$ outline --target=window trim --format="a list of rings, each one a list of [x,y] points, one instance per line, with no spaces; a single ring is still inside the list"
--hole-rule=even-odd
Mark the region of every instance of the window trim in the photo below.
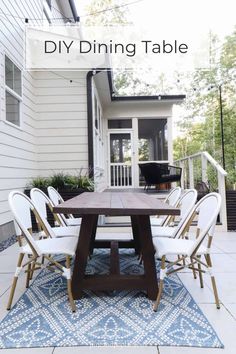
[[[51,8],[46,0],[44,0],[43,3],[43,12],[46,18],[47,18],[48,24],[51,24],[52,22],[52,12]]]
[[[17,65],[15,61],[9,53],[5,52],[4,53],[4,61],[3,65],[4,75],[4,94],[5,104],[5,108],[4,113],[5,111],[5,117],[4,122],[15,128],[22,130],[21,125],[22,127],[22,112],[23,92],[23,70]],[[12,89],[6,84],[6,76],[5,72],[6,68],[6,58],[7,58],[17,67],[20,72],[21,76],[21,95],[20,95]],[[6,92],[8,93],[16,99],[18,100],[19,104],[19,125],[15,124],[8,120],[7,121],[6,112]]]
[[[93,127],[95,134],[99,136],[99,140],[103,142],[103,126],[102,119],[103,113],[101,105],[99,96],[95,84],[93,87],[93,99],[92,97],[93,103]],[[97,119],[97,128],[96,125],[96,117]]]
[[[5,90],[20,102],[22,102],[22,96],[21,96],[15,92],[15,91],[10,88],[5,84]]]
[[[52,0],[46,0],[46,2],[48,6],[50,9],[51,11],[52,5]]]

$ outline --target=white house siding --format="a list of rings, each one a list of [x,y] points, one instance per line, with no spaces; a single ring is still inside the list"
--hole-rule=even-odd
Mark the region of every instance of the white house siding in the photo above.
[[[87,114],[86,77],[86,72],[38,72],[34,74],[37,96],[36,100],[38,116],[37,128],[38,166],[40,175],[46,176],[54,172],[70,172],[74,174],[81,168],[88,168]]]
[[[4,0],[0,0],[0,81],[1,85],[0,90],[0,166],[0,225],[7,223],[12,220],[7,201],[9,191],[13,189],[23,189],[31,177],[37,176],[37,161],[35,141],[35,130],[36,114],[34,85],[32,75],[26,72],[23,73],[22,97],[23,101],[21,105],[21,124],[20,128],[12,125],[5,122],[5,69],[4,65],[5,57],[5,53],[21,70],[23,66],[23,50],[24,20],[16,17],[38,18],[42,18],[42,2],[39,0],[20,0],[14,1]]]
[[[86,72],[57,72],[23,72],[21,123],[20,127],[5,122],[5,69],[4,62],[6,53],[19,68],[23,68],[23,50],[24,18],[29,18],[29,24],[42,24],[43,14],[43,0],[0,0],[0,240],[13,230],[9,225],[8,231],[6,226],[12,219],[7,200],[10,190],[14,189],[23,190],[28,182],[37,175],[46,176],[53,172],[61,171],[74,173],[82,167],[88,167],[87,122],[86,81]],[[52,4],[52,19],[62,17],[56,0]],[[51,22],[54,24],[63,23],[57,20]],[[1,13],[9,14],[9,16],[1,15]]]

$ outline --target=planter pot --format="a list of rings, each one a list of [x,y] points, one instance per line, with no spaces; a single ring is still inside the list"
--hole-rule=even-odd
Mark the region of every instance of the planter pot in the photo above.
[[[58,189],[58,191],[62,197],[65,201],[72,198],[85,192],[89,192],[88,191],[87,189],[80,188],[76,188],[78,189]]]
[[[77,188],[79,189],[58,189],[58,191],[61,195],[62,197],[65,201],[85,192],[88,192],[88,190],[81,188]],[[49,208],[47,208],[47,219],[50,225],[53,226],[54,226],[54,218]],[[33,231],[37,232],[38,230],[36,220],[33,213],[31,214],[32,220],[32,227]],[[30,196],[30,189],[26,189],[24,192],[29,198]],[[39,188],[47,195],[48,195],[47,190],[46,188]],[[76,214],[73,216],[77,217],[81,216]]]
[[[226,200],[227,212],[227,216],[228,230],[232,230],[230,231],[236,230],[236,190],[227,190],[226,193]]]

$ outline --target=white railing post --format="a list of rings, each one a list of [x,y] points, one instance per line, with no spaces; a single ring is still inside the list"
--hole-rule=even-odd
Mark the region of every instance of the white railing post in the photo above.
[[[193,160],[192,158],[188,158],[188,162],[189,176],[189,188],[194,188],[194,180],[193,165]]]
[[[184,176],[185,172],[184,168],[184,164],[181,160],[179,164],[179,165],[182,169],[181,180],[180,182],[182,190],[183,189],[185,188],[184,184],[186,183],[184,183],[185,177]]]
[[[220,171],[217,171],[218,185],[218,189],[220,196],[221,194],[222,202],[220,214],[220,221],[222,224],[223,230],[226,231],[227,231],[227,219],[226,202],[226,195],[225,180],[225,176],[220,173]]]
[[[205,184],[206,183],[208,182],[207,173],[207,160],[203,152],[201,155],[201,164],[202,180]]]

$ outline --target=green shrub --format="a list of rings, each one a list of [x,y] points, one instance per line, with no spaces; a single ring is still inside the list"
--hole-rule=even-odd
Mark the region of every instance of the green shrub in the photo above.
[[[26,188],[33,188],[46,189],[50,184],[50,179],[48,178],[37,176],[39,177],[35,177],[31,182],[27,184]]]
[[[68,184],[67,182],[69,178],[69,176],[68,175],[63,173],[64,172],[60,172],[58,173],[54,173],[50,178],[50,180],[51,186],[55,188],[56,189],[61,189],[66,188],[67,184]]]
[[[94,189],[94,181],[89,177],[87,172],[83,172],[83,169],[80,169],[77,175],[73,175],[62,173],[64,172],[55,173],[51,176],[47,177],[37,177],[33,179],[32,180],[27,186],[27,188],[40,188],[38,189],[46,188],[49,186],[55,187],[53,188],[58,189],[70,189],[68,190],[82,188],[91,191],[95,190]]]
[[[81,176],[81,175],[77,177],[77,184],[78,188],[82,188],[86,189],[90,191],[93,191],[94,189],[94,183],[92,179],[87,176]]]

